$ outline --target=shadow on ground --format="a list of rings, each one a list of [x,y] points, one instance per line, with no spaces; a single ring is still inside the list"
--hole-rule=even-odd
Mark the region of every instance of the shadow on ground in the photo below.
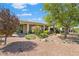
[[[16,42],[10,43],[1,49],[3,53],[4,52],[8,52],[13,53],[19,52],[30,51],[34,49],[36,46],[37,48],[37,44],[33,42],[29,41],[20,41]]]

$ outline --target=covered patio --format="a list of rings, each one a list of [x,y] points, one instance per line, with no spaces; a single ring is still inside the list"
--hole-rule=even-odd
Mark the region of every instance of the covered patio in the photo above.
[[[32,32],[32,28],[38,26],[40,26],[40,30],[44,30],[48,28],[48,26],[46,24],[42,23],[33,22],[29,21],[21,21],[20,24],[19,29],[20,27],[20,33],[27,34]]]

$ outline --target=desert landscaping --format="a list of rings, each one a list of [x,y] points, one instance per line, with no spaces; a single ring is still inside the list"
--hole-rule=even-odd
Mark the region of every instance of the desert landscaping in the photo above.
[[[30,4],[31,3],[25,4],[15,3],[17,4],[11,3],[3,3],[1,4],[0,5],[0,56],[79,56],[79,4],[77,3],[46,3]]]
[[[75,37],[74,36],[70,37],[69,35],[68,40],[67,39],[65,40],[62,39],[62,35],[61,38],[59,34],[57,35],[52,35],[48,37],[48,41],[46,42],[43,40],[36,39],[34,40],[27,40],[23,37],[8,37],[7,44],[8,45],[3,46],[5,45],[0,45],[0,55],[4,55],[8,56],[12,55],[10,56],[62,56],[60,55],[65,56],[71,55],[69,56],[75,56],[79,55],[79,45],[76,39],[79,39],[79,35],[75,40]]]

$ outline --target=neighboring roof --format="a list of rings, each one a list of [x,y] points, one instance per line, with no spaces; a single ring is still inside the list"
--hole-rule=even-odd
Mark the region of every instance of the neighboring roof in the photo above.
[[[44,23],[35,22],[31,21],[20,21],[20,24],[29,24],[27,23],[32,24],[43,25],[48,25]]]

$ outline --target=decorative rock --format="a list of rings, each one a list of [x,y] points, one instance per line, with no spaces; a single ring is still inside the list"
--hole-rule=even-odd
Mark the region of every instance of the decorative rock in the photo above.
[[[49,40],[46,38],[40,40],[47,42]]]

